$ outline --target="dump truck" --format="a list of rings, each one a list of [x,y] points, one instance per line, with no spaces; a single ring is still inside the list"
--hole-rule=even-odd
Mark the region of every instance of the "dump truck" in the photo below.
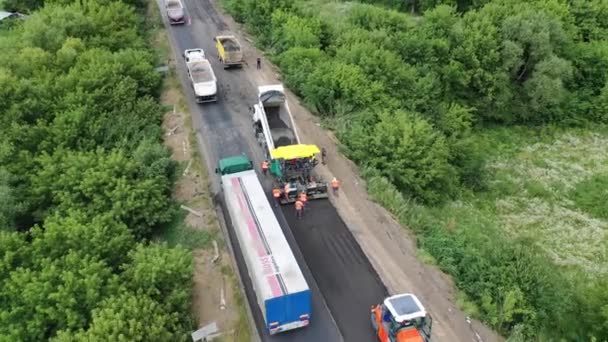
[[[386,298],[382,304],[372,306],[371,313],[371,319],[372,325],[380,342],[430,342],[431,336],[432,318],[426,311],[424,307],[419,300],[414,294],[405,293],[396,295]]]
[[[224,69],[235,66],[238,67],[242,66],[244,64],[242,48],[238,40],[235,36],[231,35],[222,35],[214,37],[219,57],[219,61],[224,65]]]
[[[235,156],[220,160],[215,172],[221,175],[222,191],[236,237],[244,258],[246,267],[268,332],[273,334],[308,326],[311,320],[311,292],[300,268],[286,239],[250,160],[244,156]]]
[[[256,139],[262,148],[267,160],[271,162],[270,171],[275,178],[275,186],[282,190],[281,204],[293,203],[300,192],[305,191],[310,199],[328,198],[328,184],[314,173],[314,169],[318,162],[316,155],[320,152],[317,146],[301,144],[290,111],[283,86],[279,85],[267,85],[258,87],[258,103],[251,107],[254,130]]]
[[[203,49],[198,48],[196,49],[189,49],[184,51],[183,56],[185,60],[188,74],[195,96],[196,103],[217,102],[217,80],[210,63],[205,54]]]

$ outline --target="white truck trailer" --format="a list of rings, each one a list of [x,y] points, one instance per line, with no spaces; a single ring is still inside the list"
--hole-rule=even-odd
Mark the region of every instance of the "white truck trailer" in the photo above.
[[[213,102],[217,101],[217,80],[210,63],[206,57],[203,49],[189,49],[184,51],[183,57],[184,56],[188,73],[195,96],[196,102],[199,103]]]
[[[220,160],[216,172],[221,174],[222,188],[226,204],[247,268],[267,330],[272,334],[307,326],[311,318],[311,295],[310,290],[278,222],[250,161],[243,155]]]

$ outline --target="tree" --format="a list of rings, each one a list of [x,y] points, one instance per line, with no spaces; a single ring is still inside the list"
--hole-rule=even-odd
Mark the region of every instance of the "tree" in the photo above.
[[[55,52],[60,49],[64,41],[69,37],[82,39],[88,47],[93,48],[97,47],[113,51],[130,48],[143,49],[145,44],[137,29],[143,23],[132,7],[120,1],[108,1],[87,0],[79,2],[74,2],[68,5],[54,4],[46,6],[28,18],[28,20],[23,26],[22,38],[24,43],[33,47],[38,47],[50,52]]]
[[[314,48],[320,47],[321,25],[320,20],[313,18],[306,18],[286,13],[279,10],[272,13],[272,20],[273,48],[279,53],[293,47]]]
[[[322,63],[326,63],[328,58],[319,48],[310,48],[294,47],[279,55],[278,63],[283,71],[286,84],[297,93],[301,93],[309,74],[314,71],[317,66]]]
[[[514,99],[514,103],[521,103],[518,113],[519,117],[525,120],[529,120],[533,114],[541,117],[552,114],[552,110],[558,110],[565,97],[565,84],[572,74],[572,69],[570,63],[559,56],[566,43],[566,35],[562,28],[561,23],[544,12],[539,12],[531,8],[506,18],[501,26],[502,46],[502,53],[504,66],[509,72],[513,86],[517,88],[520,97]]]
[[[79,251],[82,255],[86,255],[104,262],[115,271],[125,262],[127,253],[133,248],[135,243],[132,234],[124,223],[118,222],[108,213],[89,218],[83,213],[76,210],[69,210],[66,216],[54,215],[49,217],[45,220],[43,228],[34,228],[31,232],[33,239],[31,247],[35,254],[54,259],[68,254],[70,250]]]
[[[129,253],[130,261],[123,266],[122,278],[130,289],[144,293],[162,305],[167,312],[187,312],[190,306],[188,300],[191,296],[193,264],[191,254],[182,248],[169,248],[165,245],[158,245],[154,244],[146,246],[140,244]]]
[[[45,218],[51,210],[63,215],[73,209],[78,209],[89,218],[104,213],[110,214],[118,220],[125,223],[137,238],[149,236],[155,226],[169,221],[172,214],[172,207],[169,196],[171,182],[162,174],[151,177],[142,177],[142,170],[147,166],[130,159],[120,150],[109,152],[100,149],[94,152],[73,152],[59,151],[52,155],[44,155],[39,158],[40,169],[32,178],[32,192],[42,212],[38,215]]]
[[[597,40],[605,40],[608,33],[608,3],[601,0],[569,0],[570,6],[570,10],[574,18],[576,25],[579,29],[579,39],[585,42]]]
[[[33,255],[35,262],[32,268],[18,268],[11,272],[9,277],[0,291],[1,304],[3,313],[0,317],[0,338],[15,341],[36,341],[45,340],[55,335],[58,330],[75,330],[87,326],[91,312],[103,298],[117,291],[117,278],[111,275],[111,271],[104,263],[71,250],[68,254],[58,259],[51,259],[43,255]]]
[[[454,171],[448,162],[449,152],[444,136],[438,132],[426,121],[417,115],[404,112],[388,113],[384,112],[379,117],[378,123],[372,128],[367,140],[362,143],[366,159],[358,161],[379,171],[381,175],[387,178],[401,190],[413,196],[428,202],[436,202],[453,193],[452,175]]]
[[[0,289],[4,287],[4,283],[8,280],[11,272],[20,267],[30,267],[32,262],[32,252],[24,235],[19,233],[2,231],[0,229]]]
[[[384,88],[377,82],[371,82],[360,68],[356,66],[342,62],[328,62],[320,65],[309,75],[303,87],[302,92],[308,103],[320,113],[327,115],[333,115],[337,112],[342,113],[346,113],[351,112],[354,108],[365,107],[373,102],[384,94]]]
[[[15,228],[15,220],[17,216],[21,214],[24,209],[23,203],[19,203],[12,184],[15,178],[8,171],[3,168],[0,168],[0,230],[11,230]]]
[[[127,342],[159,342],[184,340],[184,336],[177,323],[179,313],[169,313],[159,304],[147,296],[127,292],[107,299],[99,308],[94,310],[91,325],[86,331],[82,329],[78,332],[62,331],[51,341],[60,342],[83,341],[98,342],[106,341]]]

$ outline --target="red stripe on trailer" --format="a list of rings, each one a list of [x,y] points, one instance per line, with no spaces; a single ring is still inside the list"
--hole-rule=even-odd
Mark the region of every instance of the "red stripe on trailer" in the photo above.
[[[233,187],[238,190],[237,196],[240,208],[245,218],[252,241],[256,249],[260,261],[263,265],[261,266],[265,269],[264,265],[267,261],[272,262],[272,260],[267,260],[272,256],[268,254],[264,246],[255,221],[252,216],[248,206],[245,202],[243,192],[240,185],[239,178],[236,177],[231,179]],[[280,285],[277,277],[274,273],[270,275],[266,275],[266,279],[271,289],[273,296],[277,297],[284,294],[280,287]],[[273,268],[271,264],[271,270]]]

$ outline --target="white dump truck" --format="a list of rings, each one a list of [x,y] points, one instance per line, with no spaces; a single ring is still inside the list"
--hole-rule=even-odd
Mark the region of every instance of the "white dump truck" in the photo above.
[[[295,202],[301,192],[306,192],[309,199],[319,199],[328,197],[327,183],[315,174],[313,169],[318,163],[316,156],[320,151],[316,145],[306,145],[301,143],[288,105],[284,87],[280,84],[258,86],[258,103],[252,107],[252,116],[255,135],[257,140],[262,147],[267,159],[271,162],[270,173],[275,177],[275,184],[283,193],[280,202],[284,204]]]
[[[188,73],[194,92],[197,103],[213,102],[217,101],[217,80],[210,63],[206,56],[202,48],[185,50],[183,55],[185,60]]]

